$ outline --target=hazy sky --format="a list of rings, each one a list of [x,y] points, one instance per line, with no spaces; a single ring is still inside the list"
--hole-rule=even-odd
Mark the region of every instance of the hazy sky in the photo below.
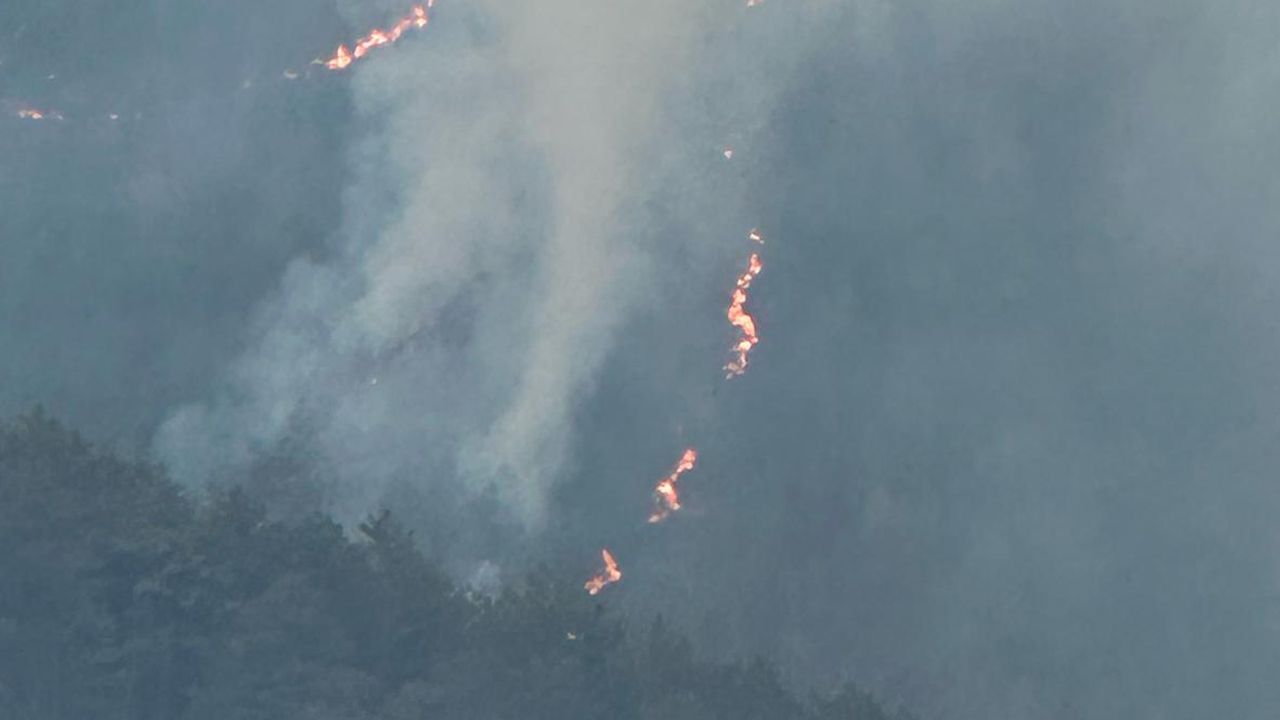
[[[603,544],[615,549],[627,578],[603,598],[647,615],[660,610],[690,626],[710,654],[767,653],[804,683],[851,677],[931,718],[1269,718],[1280,703],[1280,543],[1278,305],[1280,47],[1274,41],[1280,6],[1259,2],[821,0],[607,3],[440,0],[430,26],[335,77],[307,63],[340,41],[407,10],[395,2],[121,3],[87,9],[70,2],[15,0],[0,7],[0,411],[10,415],[39,401],[99,442],[165,462],[184,484],[251,478],[280,506],[317,501],[346,520],[391,503],[460,574],[502,578],[537,560],[586,576]],[[745,267],[753,225],[765,232],[764,269],[750,297],[763,336],[746,376],[725,382],[720,371],[734,334],[722,315],[734,277]],[[683,482],[685,510],[660,527],[645,524],[653,484],[691,444],[702,456]],[[26,122],[14,116],[26,103],[63,113],[65,121]]]

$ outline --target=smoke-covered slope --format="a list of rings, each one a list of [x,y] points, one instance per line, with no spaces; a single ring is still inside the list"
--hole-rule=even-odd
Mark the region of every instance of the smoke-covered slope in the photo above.
[[[190,488],[211,477],[244,482],[277,518],[330,509],[347,527],[387,504],[452,575],[482,582],[515,581],[540,560],[582,580],[609,546],[627,574],[606,597],[645,618],[659,609],[716,657],[763,652],[807,679],[853,677],[928,714],[969,718],[1270,718],[1280,703],[1276,555],[1277,264],[1275,6],[1255,1],[837,0],[693,3],[439,1],[432,25],[340,74],[290,80],[281,74],[406,11],[397,0],[370,2],[68,2],[12,0],[0,4],[0,409],[9,415],[42,400],[96,439],[155,454]],[[724,310],[755,225],[765,230],[765,269],[751,289],[761,340],[747,375],[726,384],[720,370],[734,336]],[[698,467],[681,478],[682,510],[657,529],[646,524],[654,484],[688,446],[699,449]],[[17,119],[21,101],[60,111],[65,123]]]

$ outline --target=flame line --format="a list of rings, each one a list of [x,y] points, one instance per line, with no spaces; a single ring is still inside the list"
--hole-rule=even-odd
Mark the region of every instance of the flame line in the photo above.
[[[733,347],[734,358],[725,365],[726,379],[744,374],[748,365],[748,354],[759,341],[754,318],[745,310],[745,304],[748,299],[748,291],[753,281],[763,269],[763,264],[757,253],[752,253],[749,259],[748,268],[738,279],[731,296],[731,302],[726,312],[727,320],[741,331],[741,337]]]
[[[660,480],[654,490],[655,508],[648,519],[649,523],[654,524],[663,521],[672,513],[681,509],[677,485],[681,475],[686,472],[693,469],[697,460],[697,450],[688,447],[684,452],[681,458],[671,473]]]
[[[605,566],[603,570],[591,578],[583,586],[589,594],[594,596],[607,586],[621,580],[622,574],[615,559],[608,549],[602,549],[601,554]]]
[[[346,69],[356,61],[366,56],[372,49],[398,41],[404,34],[412,29],[426,29],[430,19],[428,11],[434,7],[435,0],[429,0],[423,5],[414,6],[409,14],[399,19],[389,30],[375,29],[356,41],[350,49],[346,44],[339,45],[334,54],[326,59],[317,58],[311,64],[322,65],[330,70],[338,71]],[[65,120],[64,115],[55,111],[43,111],[30,106],[21,106],[13,115],[22,120]],[[287,68],[282,75],[284,79],[293,81],[299,78],[300,74]],[[106,115],[111,121],[120,120],[120,114],[113,112]],[[251,82],[247,81],[243,87],[249,87]]]
[[[397,42],[404,33],[413,28],[424,29],[429,25],[428,9],[434,7],[434,0],[428,0],[427,4],[415,6],[410,14],[398,20],[389,30],[375,29],[353,44],[353,49],[349,49],[345,44],[339,45],[333,56],[321,62],[330,70],[344,70],[354,62],[362,58],[372,49]]]

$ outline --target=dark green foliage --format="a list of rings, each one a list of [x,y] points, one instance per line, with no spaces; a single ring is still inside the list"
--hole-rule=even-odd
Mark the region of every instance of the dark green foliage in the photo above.
[[[386,512],[359,525],[357,538],[322,516],[280,524],[235,489],[190,502],[159,470],[98,453],[39,411],[0,429],[0,698],[0,717],[16,719],[249,720],[587,719],[684,720],[888,720],[891,716],[869,697],[852,689],[807,705],[798,701],[766,662],[724,666],[697,660],[688,643],[658,619],[647,632],[634,634],[573,583],[544,570],[497,597],[474,597],[460,591],[417,551],[412,539]]]

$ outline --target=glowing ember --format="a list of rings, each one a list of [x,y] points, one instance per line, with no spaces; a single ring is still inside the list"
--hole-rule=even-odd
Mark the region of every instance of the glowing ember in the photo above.
[[[694,467],[697,459],[696,449],[690,448],[685,450],[680,460],[670,474],[662,479],[655,488],[655,509],[648,519],[649,523],[657,523],[666,519],[671,513],[681,509],[677,486],[680,476]]]
[[[365,56],[371,49],[396,42],[404,33],[413,28],[421,29],[427,27],[429,20],[427,9],[434,6],[433,1],[424,6],[416,6],[409,15],[402,18],[389,30],[375,29],[355,43],[352,50],[345,45],[340,45],[333,56],[322,63],[330,70],[341,70],[347,68],[355,61]]]
[[[622,574],[615,559],[607,549],[602,549],[602,556],[605,566],[602,572],[594,576],[585,583],[584,587],[590,595],[596,595],[605,587],[622,579]]]
[[[731,297],[731,303],[727,310],[727,318],[732,325],[740,329],[742,336],[733,349],[735,357],[724,366],[727,379],[744,373],[748,364],[748,354],[759,341],[753,317],[747,313],[744,306],[748,298],[748,290],[753,280],[761,272],[763,265],[758,255],[754,253],[750,256],[748,270],[740,276]]]
[[[758,229],[752,229],[748,234],[748,239],[760,244],[764,245],[764,240],[763,236]]]

